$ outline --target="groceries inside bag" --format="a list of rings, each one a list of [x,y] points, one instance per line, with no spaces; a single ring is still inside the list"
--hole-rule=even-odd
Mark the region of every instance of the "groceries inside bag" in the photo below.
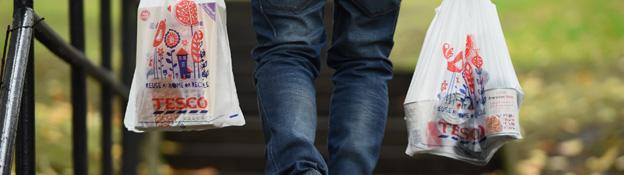
[[[404,105],[409,138],[406,154],[413,156],[417,154],[433,154],[456,159],[479,165],[487,164],[495,152],[507,142],[522,138],[519,123],[519,107],[522,101],[523,93],[515,73],[505,41],[495,6],[490,0],[443,0],[441,5],[436,9],[436,14],[428,30]]]
[[[136,66],[125,116],[124,123],[128,130],[138,132],[149,130],[163,130],[172,131],[199,130],[232,126],[240,126],[245,124],[238,100],[231,67],[231,57],[226,27],[226,21],[225,4],[223,0],[142,0],[139,5],[137,20],[137,45]]]

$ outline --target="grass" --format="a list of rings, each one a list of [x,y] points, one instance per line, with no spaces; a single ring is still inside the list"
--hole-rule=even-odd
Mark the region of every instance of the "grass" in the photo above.
[[[497,5],[502,25],[514,64],[519,73],[563,63],[576,64],[608,64],[624,57],[622,49],[624,42],[624,13],[621,9],[624,5],[623,1],[595,0],[580,0],[573,3],[563,0],[540,1],[536,0],[510,1],[494,0]],[[440,0],[434,1],[403,1],[396,37],[396,47],[393,51],[393,60],[401,71],[412,71],[415,64],[428,26],[434,15],[433,9],[439,4]]]

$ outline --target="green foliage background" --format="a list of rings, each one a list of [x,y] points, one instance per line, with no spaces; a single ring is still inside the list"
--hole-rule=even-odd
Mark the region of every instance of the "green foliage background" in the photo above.
[[[526,95],[521,112],[521,123],[525,137],[522,141],[509,144],[504,148],[507,170],[491,174],[624,174],[624,168],[624,115],[624,9],[624,1],[618,0],[494,0],[498,7],[501,21],[516,70]],[[71,174],[71,131],[71,106],[69,102],[69,66],[54,56],[41,45],[36,44],[36,65],[37,167],[40,174]],[[414,69],[425,33],[434,13],[433,9],[442,1],[438,0],[403,0],[402,8],[396,35],[396,44],[392,57],[397,73],[410,73]],[[97,82],[89,80],[89,88],[89,158],[92,174],[99,172],[99,107]],[[68,0],[39,0],[34,2],[37,13],[46,18],[46,22],[68,40]],[[99,1],[85,1],[85,11],[87,43],[87,54],[94,62],[99,63]],[[0,28],[11,23],[12,1],[0,1]],[[120,129],[115,129],[115,159],[119,160],[120,150],[119,141]],[[113,1],[113,19],[120,19],[119,1]],[[122,38],[114,37],[115,58],[119,58],[120,54],[117,46]],[[120,34],[118,20],[116,20],[113,27],[115,36]],[[121,126],[120,115],[117,111],[115,123]],[[119,59],[115,59],[115,70],[119,68]]]

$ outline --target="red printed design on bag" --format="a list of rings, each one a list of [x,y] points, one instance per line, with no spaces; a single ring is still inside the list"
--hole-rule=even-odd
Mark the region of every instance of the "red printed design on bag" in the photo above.
[[[200,30],[198,31],[196,31],[193,35],[191,50],[192,57],[194,62],[197,63],[198,63],[201,61],[201,57],[200,53],[201,49],[201,45],[204,36],[202,31]]]
[[[466,38],[465,48],[458,53],[454,53],[455,48],[448,43],[442,44],[442,54],[447,63],[447,70],[450,76],[441,82],[441,90],[437,97],[441,102],[435,109],[443,119],[450,123],[456,124],[460,124],[467,121],[472,118],[482,115],[484,111],[485,97],[484,95],[485,91],[484,87],[487,80],[487,74],[483,69],[483,61],[476,46],[472,35],[467,35]]]
[[[444,57],[447,61],[447,70],[457,73],[462,72],[463,76],[467,83],[471,93],[474,93],[474,78],[472,73],[473,69],[470,63],[472,62],[477,69],[481,69],[482,60],[478,53],[478,50],[474,48],[473,39],[471,35],[468,35],[466,41],[466,47],[464,51],[457,53],[454,59],[450,59],[453,55],[454,48],[451,47],[449,43],[444,43],[442,48]],[[465,59],[472,59],[469,61]]]
[[[443,53],[448,63],[447,64],[447,70],[448,70],[452,72],[461,72],[463,68],[464,67],[460,67],[463,65],[463,55],[461,51],[459,54],[458,53],[454,59],[450,60],[453,54],[454,47],[453,49],[450,45],[451,44],[445,43],[443,46]],[[458,65],[457,65],[459,62],[459,68]]]
[[[178,32],[170,28],[165,37],[166,45],[167,47],[172,48],[176,47],[179,44],[180,40],[180,36]]]
[[[445,79],[441,85],[441,91],[445,91],[448,87],[448,84],[446,80]]]
[[[440,137],[437,137],[441,135],[441,133],[440,133],[436,122],[429,122],[428,125],[428,134],[429,136],[427,140],[427,145],[441,145],[442,143]]]
[[[208,87],[209,67],[206,51],[204,44],[205,26],[200,21],[200,11],[198,11],[199,5],[207,5],[208,9],[212,3],[197,4],[194,0],[177,0],[175,4],[167,6],[167,10],[171,12],[166,14],[174,17],[178,22],[168,23],[165,19],[151,24],[155,31],[153,43],[154,52],[148,56],[150,70],[146,71],[146,75],[150,81],[174,80],[176,81],[168,83],[160,82],[148,82],[145,87],[154,88],[204,88]],[[178,84],[180,80],[185,82],[182,84]]]
[[[499,119],[498,115],[492,115],[487,117],[486,118],[487,134],[494,134],[498,133],[502,131],[501,122]]]
[[[158,48],[157,51],[158,56],[163,56],[165,53],[163,48]]]
[[[180,23],[191,26],[199,23],[197,10],[197,6],[194,1],[190,0],[182,0],[176,5],[175,12],[176,17]]]
[[[452,124],[442,120],[437,121],[433,121],[428,123],[428,128],[429,136],[427,144],[431,146],[443,146],[443,140],[446,140],[454,142],[458,142],[464,144],[476,144],[485,140],[486,129],[483,125],[478,125],[473,127],[469,127],[461,125]]]
[[[469,60],[466,60],[465,62],[463,75],[466,82],[467,83],[471,93],[474,93],[475,89],[473,70],[473,68]],[[473,60],[478,56],[478,52],[476,48],[474,48],[473,38],[472,35],[468,35],[466,41],[466,47],[464,52],[465,54],[465,58]],[[477,66],[477,69],[480,69],[481,65]]]
[[[153,43],[153,47],[157,47],[158,46],[163,42],[164,38],[164,36],[166,28],[166,21],[164,20],[162,20],[158,23],[154,38]]]
[[[474,64],[477,69],[481,69],[482,64],[483,66],[483,61],[481,56],[480,56],[478,52],[474,53],[477,54],[471,59],[473,60],[471,60],[473,64]]]

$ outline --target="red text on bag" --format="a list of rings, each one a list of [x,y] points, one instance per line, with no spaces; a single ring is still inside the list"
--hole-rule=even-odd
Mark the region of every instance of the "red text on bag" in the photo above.
[[[470,141],[481,140],[484,136],[485,138],[485,129],[483,126],[479,125],[476,127],[463,127],[459,125],[452,124],[442,121],[438,121],[437,123],[437,127],[439,130],[439,134],[444,135],[450,135],[451,137],[455,137],[463,141]]]
[[[208,100],[202,96],[198,96],[200,97],[191,97],[185,98],[181,97],[161,98],[152,98],[153,103],[155,111],[164,110],[171,110],[194,109],[207,109],[208,105]]]

